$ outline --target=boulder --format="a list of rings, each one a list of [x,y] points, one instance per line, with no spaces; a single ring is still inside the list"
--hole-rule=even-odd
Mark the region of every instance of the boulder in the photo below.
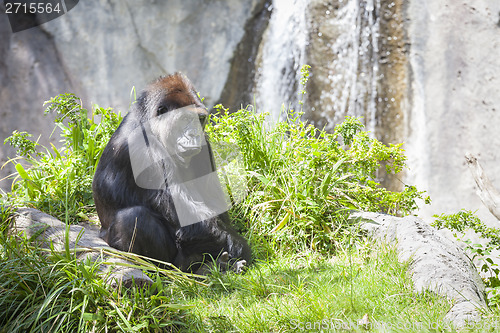
[[[378,213],[364,212],[357,212],[350,215],[350,221],[360,225],[362,229],[367,231],[370,236],[376,239],[385,241],[396,246],[399,262],[405,262],[410,261],[410,272],[415,291],[422,292],[429,290],[454,301],[454,305],[446,315],[444,320],[448,320],[459,327],[463,327],[469,322],[475,322],[481,319],[480,311],[487,307],[485,299],[485,287],[473,263],[456,243],[440,235],[436,230],[421,219],[414,216],[409,216],[401,218]]]
[[[142,270],[134,268],[134,264],[126,259],[126,254],[120,256],[118,251],[109,247],[107,243],[99,237],[99,228],[96,226],[88,225],[85,227],[78,225],[70,225],[68,229],[69,248],[72,254],[76,255],[78,259],[83,260],[99,261],[103,263],[100,267],[100,271],[106,282],[111,285],[117,287],[123,284],[126,288],[135,285],[152,285],[153,282]],[[41,248],[51,248],[55,251],[61,252],[65,251],[66,245],[66,224],[51,216],[38,210],[31,208],[21,208],[14,214],[14,222],[10,232],[24,233],[28,237],[40,243]]]

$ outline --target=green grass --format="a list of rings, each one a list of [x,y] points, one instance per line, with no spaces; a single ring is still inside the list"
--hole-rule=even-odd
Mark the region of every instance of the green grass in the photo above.
[[[382,323],[396,327],[413,323],[427,327],[444,327],[443,317],[451,307],[451,303],[430,293],[414,294],[407,272],[408,266],[398,262],[394,249],[354,239],[349,242],[351,249],[339,250],[334,257],[307,250],[295,253],[278,252],[266,261],[258,260],[243,274],[213,272],[208,278],[199,280],[168,274],[138,261],[155,282],[152,288],[115,289],[104,282],[95,263],[78,261],[64,251],[60,253],[40,250],[25,238],[1,232],[0,242],[0,332],[104,332],[108,331],[129,332],[293,332],[312,327],[330,328],[334,325],[351,325],[355,330],[364,331],[363,327],[356,325],[367,314],[371,325]],[[7,226],[7,214],[2,214],[3,226]]]
[[[174,276],[138,261],[156,283],[150,288],[116,289],[106,284],[98,273],[98,267],[95,263],[78,261],[64,252],[42,251],[25,238],[1,232],[0,244],[0,332],[245,332],[336,332],[335,328],[350,328],[342,331],[357,332],[455,332],[443,319],[453,303],[432,293],[417,294],[413,290],[407,263],[399,263],[394,248],[356,238],[351,239],[347,249],[341,249],[334,255],[326,255],[312,250],[277,252],[268,260],[258,260],[243,274],[213,272],[207,278],[195,280],[191,278]],[[499,309],[495,307],[484,314],[485,320],[465,332],[497,332]],[[358,321],[368,316],[368,324],[362,326]]]
[[[138,259],[134,262],[138,267],[148,271],[155,282],[150,288],[117,289],[106,283],[99,271],[99,263],[76,260],[72,255],[68,257],[65,250],[60,253],[33,246],[31,241],[23,237],[1,233],[0,242],[0,332],[98,332],[109,331],[146,332],[161,331],[165,328],[172,329],[183,323],[181,312],[189,307],[171,293],[168,286],[178,280],[182,283],[199,283],[183,275],[172,275],[174,271],[163,271]]]
[[[395,327],[407,325],[401,332],[415,332],[428,331],[420,328],[446,327],[442,319],[451,307],[451,303],[431,293],[415,294],[412,289],[412,284],[407,273],[408,266],[397,261],[397,255],[393,249],[381,246],[371,249],[369,245],[361,250],[341,253],[337,256],[329,257],[321,256],[314,252],[306,252],[294,255],[283,255],[268,262],[258,262],[244,275],[227,274],[225,275],[215,274],[209,278],[210,287],[174,288],[173,293],[182,294],[188,304],[193,306],[189,313],[185,332],[283,332],[310,331],[351,325],[352,331],[364,331],[367,327],[357,324],[367,314],[372,326],[385,324]],[[414,324],[414,330],[407,330],[409,324]]]
[[[33,206],[70,223],[86,220],[90,214],[95,214],[90,185],[95,167],[107,141],[121,120],[121,116],[96,106],[90,111],[83,109],[77,96],[65,94],[48,101],[48,110],[58,114],[57,126],[61,129],[62,148],[41,147],[24,132],[16,132],[5,141],[18,148],[18,156],[11,160],[18,172],[10,195],[0,198],[0,214],[2,225],[0,238],[0,332],[277,332],[316,331],[334,332],[338,327],[350,331],[408,332],[450,332],[443,318],[453,304],[431,293],[417,294],[413,291],[407,264],[398,263],[395,251],[380,244],[364,243],[356,228],[345,221],[351,209],[406,215],[415,212],[417,200],[427,198],[413,186],[407,186],[400,192],[388,191],[376,182],[376,175],[384,164],[388,173],[399,173],[405,166],[406,158],[400,144],[386,146],[365,132],[359,119],[349,118],[337,126],[334,133],[328,133],[300,120],[300,114],[291,112],[285,120],[272,126],[265,123],[265,115],[244,109],[228,115],[221,106],[221,114],[206,127],[212,141],[236,145],[241,151],[248,196],[229,212],[250,241],[257,260],[243,275],[213,273],[207,278],[190,278],[159,270],[137,257],[136,264],[146,270],[155,283],[151,288],[114,289],[103,281],[96,264],[74,260],[68,248],[62,253],[43,251],[24,238],[7,233],[9,215],[8,206]],[[471,328],[470,332],[496,331],[494,324],[500,316],[500,308],[496,302],[485,314],[485,323],[493,326]],[[17,162],[22,158],[32,166],[26,169]],[[367,326],[357,325],[364,317]],[[96,122],[95,115],[100,115],[101,123]]]

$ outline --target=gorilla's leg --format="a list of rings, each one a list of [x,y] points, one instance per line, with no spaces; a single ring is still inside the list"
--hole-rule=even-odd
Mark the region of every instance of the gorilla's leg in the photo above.
[[[196,274],[201,275],[208,275],[213,268],[214,264],[218,270],[223,272],[231,270],[239,274],[245,271],[247,267],[247,263],[246,260],[230,261],[228,252],[223,252],[215,261],[211,258],[209,258],[213,260],[204,262],[195,272]]]
[[[166,262],[172,262],[177,255],[177,251],[175,241],[173,237],[175,232],[169,228],[166,221],[149,209],[143,206],[134,206],[117,211],[115,218],[107,230],[101,229],[101,236],[110,246],[121,250],[135,253]]]
[[[176,240],[178,252],[174,264],[182,270],[187,270],[191,264],[190,270],[195,271],[200,268],[200,263],[210,261],[216,259],[218,267],[223,270],[232,269],[238,272],[242,271],[246,265],[251,259],[251,252],[246,240],[231,227],[229,221],[229,216],[226,212],[216,217],[183,227],[176,231]],[[238,265],[234,266],[235,262]]]

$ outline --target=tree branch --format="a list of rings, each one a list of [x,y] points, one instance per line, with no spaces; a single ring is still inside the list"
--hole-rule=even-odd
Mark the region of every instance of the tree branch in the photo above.
[[[477,193],[483,203],[494,216],[500,221],[500,194],[494,187],[489,179],[484,172],[484,171],[476,157],[475,157],[470,153],[466,153],[465,156],[467,163],[475,181],[478,187]]]

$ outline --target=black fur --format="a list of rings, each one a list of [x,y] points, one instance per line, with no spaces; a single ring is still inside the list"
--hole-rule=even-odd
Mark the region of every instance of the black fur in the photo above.
[[[179,73],[157,79],[144,90],[111,138],[102,155],[93,180],[93,193],[97,211],[101,222],[100,236],[111,246],[124,251],[129,251],[163,261],[172,263],[184,271],[195,271],[206,254],[216,257],[227,251],[231,260],[242,259],[249,262],[251,258],[250,249],[245,239],[232,228],[227,212],[201,222],[181,227],[173,202],[172,195],[182,196],[187,207],[195,208],[196,203],[190,196],[167,182],[163,188],[157,190],[138,187],[134,178],[130,159],[128,140],[132,132],[158,115],[189,105],[195,105],[201,119],[206,116],[206,108],[201,102],[190,82]],[[163,172],[162,177],[168,180],[171,172],[184,172],[170,160],[164,157],[159,168]],[[215,171],[210,145],[206,145],[211,158],[208,169],[202,172]],[[161,128],[169,136],[177,124],[168,124],[167,128]],[[152,154],[162,155],[162,151],[151,149]],[[194,178],[198,175],[182,174],[187,179]],[[198,154],[192,158],[191,163],[197,163]]]

